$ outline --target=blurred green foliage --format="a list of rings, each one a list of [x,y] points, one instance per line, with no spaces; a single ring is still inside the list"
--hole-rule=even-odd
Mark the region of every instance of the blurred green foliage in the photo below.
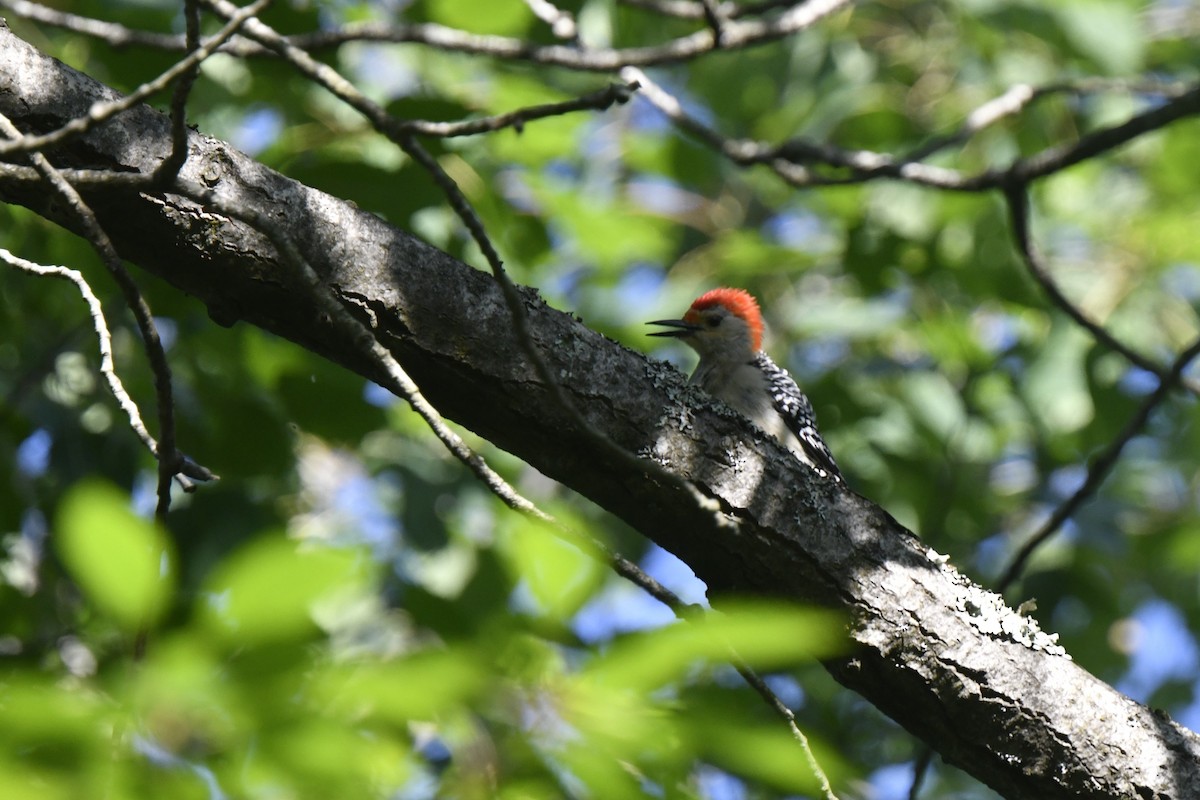
[[[7,269],[0,288],[0,797],[817,797],[815,780],[787,729],[725,663],[728,646],[771,674],[841,796],[905,797],[908,764],[920,747],[863,701],[838,689],[812,660],[836,651],[840,622],[806,610],[732,604],[703,625],[666,624],[662,610],[538,525],[506,511],[436,445],[415,416],[325,362],[256,330],[213,326],[200,306],[152,278],[135,272],[168,336],[182,447],[224,479],[177,500],[165,530],[150,522],[155,472],[95,371],[99,359],[84,309],[72,287]],[[666,123],[645,101],[429,145],[477,208],[514,276],[622,343],[650,351],[642,321],[678,314],[702,288],[741,284],[762,298],[773,331],[767,347],[805,385],[850,482],[979,581],[992,582],[1020,543],[1079,484],[1089,459],[1118,433],[1156,382],[1098,345],[1050,305],[1022,268],[1000,198],[883,182],[796,191],[764,168],[738,168]],[[1049,84],[1091,78],[1196,80],[1200,60],[1182,32],[1154,23],[1155,8],[1117,0],[1071,0],[1046,7],[1004,0],[863,4],[789,39],[651,71],[694,114],[724,135],[778,142],[794,137],[901,154],[954,130],[971,111],[1018,83]],[[1178,392],[1131,444],[1099,494],[1034,559],[1011,599],[1038,598],[1037,616],[1087,669],[1198,726],[1200,661],[1190,622],[1200,618],[1195,400]],[[1165,363],[1196,334],[1200,282],[1195,121],[1185,121],[1036,184],[1034,234],[1065,294],[1129,345]],[[295,178],[351,201],[477,265],[483,261],[427,176],[354,114],[277,62],[216,57],[205,66],[190,105],[191,121]],[[355,43],[319,55],[402,117],[451,120],[569,98],[616,78],[420,47]],[[1053,94],[933,158],[967,172],[996,167],[1125,118],[1155,100],[1145,92],[1111,87],[1098,93]],[[263,17],[286,33],[366,20],[428,22],[551,45],[556,39],[520,0],[280,2]],[[118,295],[86,243],[15,206],[0,206],[0,245],[27,259],[83,269],[109,310],[119,371],[151,420],[153,381]],[[570,521],[689,591],[688,575],[610,517],[554,487],[516,460],[474,441],[507,478]],[[9,16],[19,36],[126,92],[171,64],[174,56],[140,47],[121,48]],[[612,0],[565,1],[588,44],[640,48],[702,28]],[[55,6],[150,31],[181,31],[179,3],[78,0]],[[935,766],[922,797],[984,798],[992,795],[953,769]],[[1153,650],[1183,653],[1176,665],[1154,661]],[[654,349],[690,367],[686,353]]]

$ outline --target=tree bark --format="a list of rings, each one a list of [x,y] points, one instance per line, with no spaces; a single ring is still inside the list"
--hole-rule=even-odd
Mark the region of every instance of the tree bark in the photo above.
[[[277,174],[221,142],[194,132],[181,176],[210,188],[225,202],[267,215],[307,258],[327,286],[389,349],[441,412],[603,506],[688,563],[712,591],[732,591],[813,601],[849,611],[853,654],[827,665],[834,675],[959,766],[1009,798],[1185,798],[1200,788],[1200,737],[1133,701],[1077,666],[1038,626],[946,565],[878,506],[839,485],[821,480],[777,444],[687,386],[675,370],[605,339],[571,316],[546,306],[533,290],[522,290],[533,341],[586,423],[629,452],[668,467],[718,502],[720,511],[698,507],[693,496],[603,452],[538,379],[515,337],[512,320],[495,280],[353,206]],[[123,257],[201,300],[222,325],[242,321],[270,330],[370,379],[382,379],[381,368],[319,309],[309,286],[259,232],[173,193],[93,187],[84,192]],[[116,93],[33,49],[0,23],[0,111],[30,134],[53,129]],[[167,118],[143,105],[48,153],[59,166],[149,173],[171,149]],[[0,197],[70,225],[46,188],[20,171],[0,165]]]

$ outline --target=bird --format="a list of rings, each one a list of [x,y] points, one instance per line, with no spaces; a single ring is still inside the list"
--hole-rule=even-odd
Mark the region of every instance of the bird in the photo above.
[[[761,348],[764,325],[758,303],[750,293],[738,288],[722,287],[705,292],[694,301],[681,319],[658,320],[647,323],[671,328],[648,335],[680,339],[698,353],[699,361],[689,380],[746,417],[786,446],[804,463],[826,478],[842,483],[842,475],[830,450],[820,436],[812,404],[787,371],[775,363]]]

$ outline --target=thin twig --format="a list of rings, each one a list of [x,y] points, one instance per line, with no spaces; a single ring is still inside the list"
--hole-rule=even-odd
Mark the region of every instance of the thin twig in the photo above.
[[[151,453],[157,452],[158,446],[154,438],[147,430],[135,401],[129,395],[116,372],[112,351],[111,333],[106,321],[102,305],[81,272],[62,266],[50,266],[38,264],[21,258],[0,247],[0,259],[14,267],[38,275],[55,277],[66,280],[74,284],[87,305],[96,337],[100,358],[99,369],[118,405],[126,415],[130,427]]]
[[[1013,237],[1028,271],[1043,290],[1053,304],[1079,325],[1088,331],[1097,342],[1121,355],[1131,363],[1157,376],[1160,382],[1167,378],[1169,369],[1129,347],[1115,337],[1104,327],[1090,318],[1064,295],[1049,273],[1033,244],[1030,232],[1028,192],[1023,183],[1015,183],[1005,189],[1005,196],[1010,213]],[[1200,393],[1200,383],[1184,379],[1183,384],[1192,393]]]
[[[172,146],[170,152],[154,172],[154,181],[161,183],[169,183],[182,167],[188,157],[187,101],[200,69],[200,61],[196,60],[193,66],[182,74],[175,85],[170,106],[171,136]],[[159,516],[164,518],[170,506],[171,484],[176,472],[175,458],[160,458],[158,460],[158,476],[157,491]],[[184,12],[186,23],[186,38],[193,57],[199,48],[200,24],[199,8],[195,0],[185,0]],[[161,427],[161,448],[158,452],[172,454],[178,452],[172,413],[172,423]],[[143,653],[148,632],[143,630],[139,635],[139,646],[136,650],[138,657]]]
[[[802,171],[790,173],[773,164],[782,177],[797,186],[839,185],[854,184],[880,179],[898,179],[929,187],[965,192],[977,192],[1007,187],[1015,182],[1024,183],[1058,172],[1119,147],[1148,132],[1159,129],[1171,122],[1200,114],[1200,84],[1191,84],[1166,97],[1165,101],[1131,117],[1122,123],[1102,128],[1082,136],[1073,142],[1048,147],[1032,155],[1018,159],[1007,167],[993,168],[970,174],[884,153],[847,150],[797,139],[773,148],[764,148],[754,157],[760,162],[773,163],[775,159],[783,159],[797,165]],[[821,175],[802,169],[808,162],[847,170],[849,174],[838,176]],[[991,120],[1001,119],[1002,114],[992,113]]]
[[[1194,87],[1183,82],[1152,79],[1111,79],[1090,78],[1074,81],[1035,86],[1020,84],[1011,87],[1001,95],[983,104],[970,113],[959,128],[952,133],[935,137],[902,157],[899,161],[921,161],[943,150],[963,143],[979,132],[1008,117],[1021,113],[1038,100],[1060,94],[1067,94],[1079,96],[1104,92],[1118,92],[1176,98],[1190,91]]]
[[[200,64],[198,60],[194,66],[183,74],[175,85],[170,106],[171,133],[172,147],[170,154],[161,162],[154,175],[154,181],[169,184],[185,163],[188,153],[188,137],[186,107],[192,88],[199,73]],[[200,45],[200,15],[197,0],[185,0],[186,37],[189,51],[193,55]]]
[[[768,167],[787,183],[796,187],[806,187],[831,183],[858,183],[881,178],[896,178],[928,186],[952,189],[960,188],[967,178],[959,171],[917,162],[898,163],[892,155],[868,151],[852,150],[796,139],[778,145],[724,136],[685,111],[679,100],[635,66],[627,66],[620,71],[621,79],[641,85],[639,95],[650,103],[682,130],[692,135],[733,162],[742,166],[763,165]],[[845,177],[830,178],[813,172],[807,164],[815,164],[847,169],[851,174]]]
[[[1018,114],[1035,100],[1049,93],[1048,89],[1035,87],[1028,84],[1018,84],[1011,87],[1001,95],[983,104],[970,113],[959,129],[947,135],[936,137],[907,154],[904,161],[921,161],[945,149],[965,142],[977,133],[1004,118]]]
[[[728,20],[723,13],[717,0],[700,0],[703,7],[703,17],[713,34],[714,46],[719,49],[724,47],[724,31]]]
[[[88,189],[101,187],[110,188],[118,187],[129,189],[152,189],[155,185],[153,175],[135,172],[117,172],[101,169],[82,169],[60,168],[59,173],[66,180],[78,188]],[[31,167],[0,162],[0,181],[22,184],[34,184],[42,181],[41,175]]]
[[[619,72],[624,80],[641,84],[639,94],[680,128],[739,165],[765,165],[794,187],[855,184],[884,179],[899,180],[927,187],[966,192],[978,192],[1005,188],[1015,181],[1023,183],[1062,170],[1120,146],[1149,131],[1158,129],[1173,121],[1200,114],[1200,84],[1171,83],[1160,86],[1164,102],[1130,118],[1126,122],[1094,131],[1071,143],[1050,147],[1003,168],[991,168],[972,174],[889,153],[841,148],[798,138],[776,145],[724,136],[685,111],[677,99],[634,66],[627,66]],[[1028,92],[1017,91],[996,106],[978,108],[972,125],[992,124],[1014,108],[1021,106]],[[844,174],[827,174],[814,170],[814,166],[844,170]],[[940,149],[943,145],[937,141],[924,149]],[[1034,92],[1058,91],[1058,85]]]
[[[245,8],[236,8],[236,13],[230,17],[228,24],[196,50],[151,81],[140,86],[133,92],[114,101],[94,103],[86,115],[74,119],[57,129],[42,135],[27,135],[16,141],[0,141],[0,156],[40,151],[86,132],[108,119],[139,104],[147,98],[166,88],[176,79],[186,74],[217,50],[219,46],[235,33],[247,19],[269,4],[270,0],[257,0]]]
[[[1159,129],[1171,122],[1200,114],[1200,85],[1193,84],[1188,90],[1127,120],[1123,123],[1099,129],[1081,137],[1075,142],[1046,148],[1038,153],[1019,160],[1001,174],[990,172],[982,174],[977,180],[985,183],[994,180],[1003,183],[1012,178],[1025,182],[1054,173],[1119,147],[1148,132]]]
[[[134,316],[154,379],[160,436],[174,442],[174,409],[170,370],[150,309],[136,283],[124,268],[119,255],[91,209],[72,185],[68,183],[39,151],[26,154],[30,162],[68,209],[116,282]],[[215,475],[174,448],[166,450],[160,441],[153,451],[162,469],[168,469],[186,491],[195,491],[190,479],[211,480]],[[22,134],[5,115],[0,114],[0,131],[10,138],[19,140]],[[162,517],[168,512],[169,492],[160,496],[156,514]]]
[[[611,72],[627,65],[652,66],[690,60],[714,50],[716,45],[712,31],[707,28],[688,35],[650,46],[629,48],[579,48],[567,45],[538,45],[515,38],[472,34],[434,24],[397,25],[364,23],[330,31],[322,31],[290,37],[289,42],[306,50],[318,49],[354,40],[422,43],[443,50],[462,52],[586,71]],[[732,21],[724,27],[723,44],[724,49],[744,48],[773,42],[804,30],[850,5],[852,0],[809,0],[791,4],[788,10],[769,20],[752,19]]]
[[[683,19],[701,20],[706,18],[706,9],[700,0],[619,0],[620,4],[652,11],[661,15]],[[794,0],[765,0],[762,2],[750,3],[723,2],[716,5],[720,13],[724,18],[733,19],[749,16],[756,16],[783,7],[796,5]]]
[[[526,4],[537,17],[549,26],[554,36],[562,40],[572,42],[578,39],[578,29],[574,18],[570,13],[560,9],[548,0],[525,0]]]
[[[527,122],[584,110],[604,111],[616,104],[625,104],[638,88],[637,84],[614,83],[604,88],[566,101],[525,107],[509,112],[481,118],[456,122],[435,122],[424,120],[396,121],[391,128],[396,131],[445,138],[487,133],[511,127],[520,132]]]
[[[186,44],[184,37],[131,29],[122,25],[66,12],[27,0],[0,0],[0,7],[8,8],[16,16],[82,34],[103,41],[116,48],[126,47],[135,45],[166,50],[181,50]]]
[[[809,767],[817,778],[826,800],[839,800],[833,790],[827,775],[817,760],[807,737],[800,728],[791,709],[787,706],[756,672],[735,656],[732,661],[735,668],[750,687],[754,689],[767,704],[782,718],[804,753]]]
[[[712,31],[707,29],[647,47],[582,49],[569,44],[542,45],[511,37],[475,34],[432,23],[402,25],[377,22],[365,22],[285,37],[288,43],[307,51],[323,50],[351,42],[413,43],[426,45],[437,49],[585,71],[611,72],[626,65],[651,66],[687,61],[713,51],[716,47]],[[763,45],[797,33],[850,5],[852,0],[809,0],[803,3],[790,3],[790,9],[770,20],[732,20],[724,28],[722,46],[726,49],[737,49]],[[0,0],[0,6],[21,10],[21,15],[90,35],[98,35],[126,43],[132,43],[130,32],[82,18],[53,13],[27,0]],[[243,57],[270,55],[275,50],[234,40],[222,46],[220,51]],[[184,37],[144,35],[138,43],[180,52],[186,48]]]
[[[571,101],[530,107],[483,119],[448,124],[402,120],[391,115],[380,105],[367,97],[333,68],[319,61],[256,18],[245,21],[246,33],[288,61],[304,75],[320,85],[364,116],[373,126],[403,149],[414,133],[425,133],[438,136],[453,136],[475,134],[511,126],[518,127],[527,121],[584,109],[603,109],[626,100],[635,87],[615,84]],[[201,0],[222,17],[232,19],[238,7],[227,0]]]
[[[908,794],[908,800],[918,800],[921,789],[930,767],[932,763],[933,751],[929,746],[925,745],[913,764],[913,777]]]
[[[1152,394],[1147,397],[1119,434],[1089,463],[1086,477],[1082,485],[1056,509],[1036,533],[1032,535],[1018,551],[998,582],[996,591],[1002,593],[1019,577],[1025,565],[1036,549],[1052,536],[1065,521],[1088,499],[1092,496],[1115,465],[1128,442],[1143,430],[1152,412],[1167,398],[1184,371],[1194,358],[1200,354],[1199,338],[1176,358],[1169,371]]]

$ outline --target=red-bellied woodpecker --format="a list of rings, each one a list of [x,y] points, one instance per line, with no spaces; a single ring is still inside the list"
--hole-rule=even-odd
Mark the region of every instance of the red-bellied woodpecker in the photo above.
[[[761,349],[763,323],[757,301],[742,289],[718,288],[705,293],[694,301],[681,320],[656,320],[648,324],[668,326],[672,329],[648,335],[680,338],[699,354],[699,362],[689,380],[747,417],[760,428],[782,442],[806,464],[822,475],[840,481],[841,475],[832,454],[818,433],[815,414],[811,403],[786,370],[775,364]]]

